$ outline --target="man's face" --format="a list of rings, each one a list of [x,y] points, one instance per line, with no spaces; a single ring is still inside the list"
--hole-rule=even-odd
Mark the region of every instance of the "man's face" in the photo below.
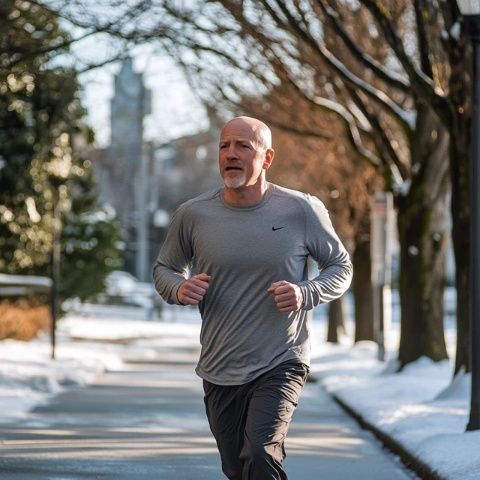
[[[236,189],[252,185],[256,183],[263,173],[270,166],[269,151],[272,149],[266,149],[261,138],[248,123],[237,119],[228,123],[221,132],[219,147],[219,163],[220,173],[224,181],[225,187]]]

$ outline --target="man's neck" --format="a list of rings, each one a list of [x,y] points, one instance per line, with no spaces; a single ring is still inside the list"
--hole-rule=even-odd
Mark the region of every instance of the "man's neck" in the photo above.
[[[263,179],[254,185],[241,187],[236,189],[232,188],[224,187],[223,192],[224,201],[229,205],[243,207],[253,206],[261,203],[267,191],[270,187],[270,184],[264,179]]]

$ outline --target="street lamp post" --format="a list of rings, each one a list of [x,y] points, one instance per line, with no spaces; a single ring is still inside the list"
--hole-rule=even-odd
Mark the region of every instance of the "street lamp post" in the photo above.
[[[53,224],[52,258],[52,278],[51,301],[52,318],[51,331],[51,355],[52,359],[55,359],[56,339],[56,326],[58,317],[59,305],[59,292],[58,294],[60,271],[60,247],[59,230],[60,214],[59,210],[58,199],[56,199],[54,207]]]
[[[473,88],[472,102],[470,176],[470,227],[471,231],[470,240],[471,269],[470,292],[471,350],[472,356],[471,374],[472,378],[471,389],[471,402],[470,417],[467,430],[480,430],[480,294],[480,196],[479,192],[480,184],[480,63],[480,0],[457,0],[458,7],[467,22],[469,35],[472,41],[473,51],[473,76],[472,80]]]
[[[52,274],[51,303],[51,315],[52,319],[51,328],[51,358],[55,360],[56,350],[56,329],[59,312],[59,296],[60,274],[61,248],[61,218],[60,181],[57,179],[52,180],[53,190],[53,208],[52,231],[52,260],[51,264]]]

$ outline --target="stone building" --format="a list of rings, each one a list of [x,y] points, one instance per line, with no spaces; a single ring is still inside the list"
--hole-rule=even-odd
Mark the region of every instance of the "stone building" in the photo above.
[[[143,121],[146,115],[150,113],[150,93],[144,86],[142,75],[133,71],[133,64],[131,59],[127,59],[122,62],[121,68],[115,79],[114,96],[111,102],[110,122],[111,126],[111,141],[108,147],[98,152],[94,164],[98,181],[100,201],[109,204],[115,209],[120,225],[122,237],[125,245],[124,255],[125,269],[141,277],[146,277],[138,268],[138,255],[142,240],[141,228],[142,216],[141,199],[138,191],[144,179],[145,146],[143,136]]]

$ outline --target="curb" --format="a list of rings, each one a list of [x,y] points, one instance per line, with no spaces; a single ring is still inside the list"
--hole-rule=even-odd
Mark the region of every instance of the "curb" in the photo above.
[[[381,441],[383,446],[399,457],[403,464],[415,473],[423,480],[448,480],[444,477],[439,475],[431,467],[420,460],[417,457],[407,450],[398,442],[393,438],[366,420],[357,412],[337,396],[334,394],[329,392],[329,393],[336,403],[363,428],[373,433],[377,439]]]

